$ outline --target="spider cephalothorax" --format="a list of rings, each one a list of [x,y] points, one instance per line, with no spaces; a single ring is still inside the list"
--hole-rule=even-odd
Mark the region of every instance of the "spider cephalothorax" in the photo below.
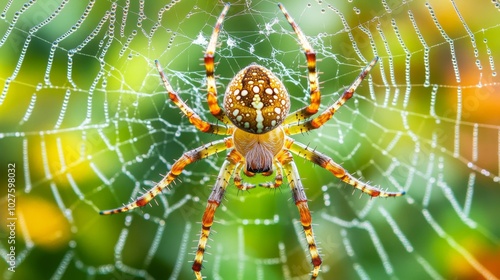
[[[198,280],[202,279],[201,269],[205,250],[216,210],[220,204],[231,178],[237,188],[243,190],[256,187],[242,182],[241,171],[250,176],[259,173],[268,177],[276,171],[274,182],[259,184],[264,187],[277,188],[281,186],[283,172],[288,181],[294,202],[298,209],[312,261],[313,267],[311,279],[316,279],[320,271],[321,261],[312,230],[312,219],[308,206],[305,191],[291,153],[308,160],[327,170],[340,180],[373,197],[388,197],[401,196],[405,192],[387,192],[363,182],[354,177],[329,157],[303,144],[294,141],[289,135],[302,133],[319,128],[326,123],[343,104],[353,96],[355,90],[378,60],[374,58],[362,71],[358,77],[339,99],[316,117],[312,118],[318,111],[320,103],[320,94],[316,68],[316,55],[303,33],[281,4],[279,6],[297,36],[306,56],[309,84],[310,104],[290,114],[290,102],[288,93],[280,80],[269,70],[254,63],[238,72],[229,84],[224,97],[224,111],[218,106],[214,70],[214,54],[218,35],[224,18],[230,6],[226,4],[216,24],[204,57],[206,72],[208,93],[207,98],[209,109],[212,115],[227,126],[206,122],[183,101],[171,86],[157,60],[156,65],[170,99],[188,118],[191,123],[202,132],[226,135],[224,139],[214,141],[184,153],[172,166],[167,175],[151,189],[134,201],[122,207],[99,212],[104,215],[123,212],[146,205],[172,183],[187,165],[217,153],[229,150],[208,200],[202,220],[202,227],[195,257],[192,268]]]

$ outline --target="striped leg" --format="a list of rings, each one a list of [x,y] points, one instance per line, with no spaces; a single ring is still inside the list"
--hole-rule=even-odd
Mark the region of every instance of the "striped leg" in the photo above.
[[[378,61],[378,57],[375,57],[361,72],[355,81],[351,85],[348,89],[345,90],[343,94],[334,104],[330,106],[323,112],[317,117],[306,122],[300,123],[295,123],[288,126],[285,130],[287,135],[291,135],[299,133],[303,133],[311,130],[319,128],[332,118],[336,111],[350,99],[353,95],[356,89],[367,75],[372,68],[376,63]]]
[[[208,90],[207,99],[210,112],[214,116],[219,120],[226,124],[230,123],[230,121],[218,104],[217,99],[217,94],[215,78],[214,73],[214,55],[216,47],[218,37],[224,18],[228,11],[230,4],[226,3],[219,17],[215,26],[204,56],[204,62],[206,70],[207,90]]]
[[[299,27],[292,18],[282,4],[277,4],[281,10],[296,34],[303,49],[306,57],[307,62],[310,97],[310,104],[292,113],[285,119],[284,124],[287,124],[297,122],[304,120],[313,115],[318,111],[320,104],[321,94],[320,94],[318,77],[316,67],[316,54],[312,47]]]
[[[290,152],[286,151],[280,155],[279,159],[283,166],[283,168],[291,189],[294,201],[299,211],[301,223],[303,227],[312,261],[314,267],[312,272],[311,279],[317,279],[322,261],[314,238],[312,226],[312,220],[309,208],[308,209],[307,198],[302,183],[299,176],[297,168]]]
[[[224,139],[211,142],[188,152],[184,153],[181,158],[176,161],[166,176],[158,183],[144,194],[131,203],[124,206],[109,210],[105,210],[100,212],[101,215],[106,215],[119,213],[128,211],[132,209],[146,205],[155,197],[163,191],[184,169],[187,165],[209,156],[223,151],[233,146],[232,139],[233,138],[229,137]]]
[[[358,189],[372,197],[395,197],[404,195],[405,191],[399,192],[387,192],[363,182],[357,179],[347,172],[346,170],[336,163],[329,157],[300,143],[294,142],[292,138],[287,137],[285,145],[293,153],[314,163],[331,172],[336,177],[352,186],[356,189]]]
[[[222,135],[228,135],[232,134],[232,129],[229,129],[225,126],[210,123],[202,120],[199,115],[194,112],[180,97],[173,89],[166,77],[164,73],[158,60],[155,60],[155,64],[158,70],[165,87],[169,95],[170,100],[179,107],[179,108],[194,126],[199,130],[206,133],[212,133]]]
[[[227,186],[236,168],[237,163],[241,160],[241,155],[233,149],[228,155],[220,171],[213,189],[208,199],[207,205],[202,220],[202,226],[201,233],[192,269],[194,272],[197,280],[201,280],[202,276],[201,271],[204,254],[216,210],[220,204]]]

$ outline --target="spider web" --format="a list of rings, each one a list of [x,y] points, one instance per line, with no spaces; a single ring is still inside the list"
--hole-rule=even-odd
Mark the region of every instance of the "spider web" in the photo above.
[[[2,199],[0,204],[2,224],[8,225],[7,164],[15,163],[16,185],[15,273],[9,270],[10,228],[2,225],[0,235],[1,269],[3,279],[192,279],[191,263],[205,203],[225,154],[188,166],[173,186],[146,208],[115,216],[99,216],[98,211],[119,206],[155,184],[183,152],[220,138],[196,131],[167,98],[152,61],[159,58],[171,82],[188,104],[206,119],[214,121],[207,109],[204,73],[201,57],[223,4],[213,1],[72,1],[49,0],[43,1],[4,1],[0,6],[0,130]],[[354,96],[323,128],[294,138],[332,157],[357,177],[391,191],[406,190],[406,196],[394,199],[372,199],[353,191],[324,170],[300,159],[296,159],[313,212],[315,234],[323,260],[321,279],[359,279],[499,279],[498,261],[500,257],[498,211],[500,171],[500,80],[497,68],[500,62],[500,3],[496,1],[346,1],[283,2],[317,51],[322,94],[322,109],[333,102],[375,55],[381,59]],[[312,267],[296,209],[285,184],[278,192],[259,188],[239,193],[231,184],[224,201],[217,213],[202,272],[209,279],[308,279]],[[253,61],[266,66],[282,78],[291,95],[294,110],[308,103],[305,58],[290,27],[273,1],[240,1],[233,3],[222,29],[216,54],[219,98],[233,74]]]

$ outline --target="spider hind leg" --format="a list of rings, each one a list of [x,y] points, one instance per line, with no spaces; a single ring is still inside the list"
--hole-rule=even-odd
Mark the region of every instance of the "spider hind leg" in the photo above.
[[[314,237],[312,223],[312,219],[310,211],[308,207],[308,200],[294,161],[289,151],[283,150],[287,152],[282,153],[279,159],[282,165],[291,189],[293,198],[300,215],[300,219],[308,245],[310,255],[313,266],[313,270],[311,276],[311,280],[317,279],[322,262],[316,242]]]
[[[202,218],[202,223],[201,232],[192,268],[195,274],[197,280],[201,280],[203,277],[201,273],[203,259],[211,229],[214,220],[215,212],[223,199],[226,188],[237,167],[237,166],[241,159],[241,155],[234,150],[232,150],[228,155],[221,168],[216,182],[208,199],[205,211]]]

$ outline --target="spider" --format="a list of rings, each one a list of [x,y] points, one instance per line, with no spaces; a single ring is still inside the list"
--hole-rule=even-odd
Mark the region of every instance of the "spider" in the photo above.
[[[294,201],[298,209],[313,266],[311,279],[317,279],[322,261],[313,235],[312,220],[305,191],[296,165],[293,160],[292,153],[316,164],[329,171],[337,178],[373,197],[391,197],[402,196],[405,192],[387,192],[356,179],[343,168],[329,157],[301,143],[296,142],[288,136],[317,129],[326,123],[342,105],[352,97],[356,89],[377,61],[377,56],[363,69],[357,78],[335,103],[315,117],[320,105],[320,94],[316,63],[316,55],[304,34],[286,10],[282,4],[278,5],[297,36],[306,56],[310,96],[310,104],[289,114],[290,106],[289,94],[278,77],[265,67],[253,63],[236,74],[227,87],[223,100],[223,109],[218,105],[214,68],[214,56],[217,40],[223,20],[230,6],[227,2],[218,18],[204,56],[208,94],[207,99],[210,112],[223,125],[206,122],[184,102],[173,89],[166,77],[159,62],[154,61],[170,99],[182,112],[197,129],[203,132],[228,136],[186,152],[174,163],[171,169],[160,182],[134,201],[122,207],[110,210],[100,211],[101,215],[120,213],[146,205],[172,183],[187,165],[220,152],[228,151],[208,200],[202,219],[201,232],[192,268],[198,280],[202,279],[201,269],[204,255],[215,213],[223,198],[226,188],[232,179],[238,190],[248,190],[256,186],[242,181],[241,172],[250,177],[258,173],[268,177],[276,172],[273,182],[263,183],[259,185],[266,188],[280,188],[284,174],[288,181]]]

